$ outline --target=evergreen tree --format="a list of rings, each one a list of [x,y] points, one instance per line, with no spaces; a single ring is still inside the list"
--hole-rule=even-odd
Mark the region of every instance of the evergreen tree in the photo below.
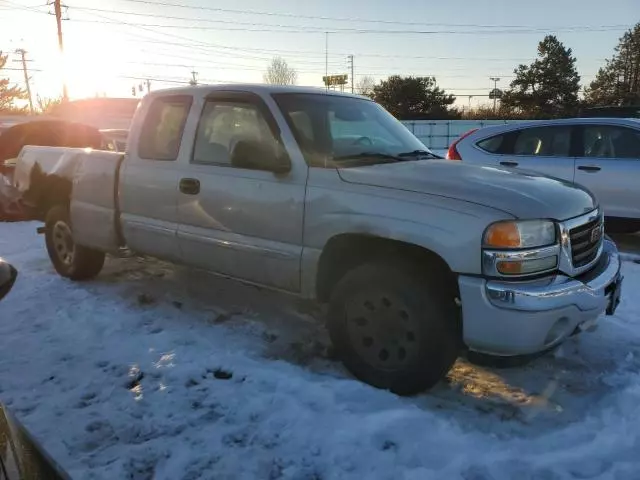
[[[575,115],[579,105],[578,94],[580,87],[580,79],[576,67],[576,60],[570,48],[566,48],[555,36],[548,35],[538,44],[538,58],[529,65],[520,64],[514,71],[515,77],[510,85],[510,89],[504,93],[501,103],[504,109],[535,118],[550,118]]]
[[[397,118],[402,120],[425,119],[442,119],[455,118],[459,117],[459,112],[451,107],[455,100],[455,96],[447,93],[436,85],[435,77],[403,77],[395,75],[382,81],[373,88],[373,99],[384,107]]]
[[[640,105],[640,22],[621,37],[613,55],[598,72],[595,79],[590,85],[585,96],[585,104],[592,106],[617,106]]]

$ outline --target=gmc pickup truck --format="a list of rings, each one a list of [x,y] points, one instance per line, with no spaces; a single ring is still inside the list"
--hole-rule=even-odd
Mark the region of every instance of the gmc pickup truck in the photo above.
[[[125,154],[65,148],[25,147],[20,155],[14,181],[37,216],[45,221],[46,248],[58,274],[79,281],[98,275],[109,252],[130,251],[188,265],[328,304],[326,317],[331,340],[344,363],[356,377],[375,386],[405,395],[427,389],[443,378],[463,349],[503,357],[533,354],[553,348],[574,333],[590,328],[602,313],[613,314],[618,303],[622,278],[617,248],[603,233],[603,217],[596,198],[584,189],[548,177],[434,159],[434,155],[381,106],[365,98],[306,88],[232,85],[195,87],[154,92],[143,99],[131,127]]]

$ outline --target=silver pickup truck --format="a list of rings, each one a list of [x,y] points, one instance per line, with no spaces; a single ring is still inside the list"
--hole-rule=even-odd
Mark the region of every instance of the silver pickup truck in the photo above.
[[[603,218],[596,199],[585,189],[550,178],[436,159],[407,129],[376,103],[364,98],[305,88],[235,85],[194,87],[150,93],[142,102],[133,121],[125,154],[64,148],[25,147],[20,155],[14,180],[24,199],[45,223],[46,245],[55,269],[63,276],[80,281],[99,275],[107,252],[131,251],[185,264],[328,304],[327,324],[335,348],[350,371],[361,380],[403,395],[429,388],[444,376],[463,349],[498,356],[528,355],[553,348],[574,333],[591,326],[601,314],[615,312],[621,287],[620,262],[615,245],[603,235]]]

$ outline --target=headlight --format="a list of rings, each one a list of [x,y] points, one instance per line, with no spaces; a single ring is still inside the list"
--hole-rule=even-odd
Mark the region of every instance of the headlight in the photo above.
[[[538,274],[553,271],[558,267],[559,246],[556,240],[556,226],[553,222],[546,220],[530,220],[528,221],[505,221],[492,224],[485,232],[483,240],[483,269],[485,274],[493,276],[521,276]]]
[[[555,223],[547,220],[531,220],[527,221],[507,221],[494,223],[485,231],[483,242],[485,248],[506,249],[514,249],[531,248],[555,244],[556,240],[556,228]]]

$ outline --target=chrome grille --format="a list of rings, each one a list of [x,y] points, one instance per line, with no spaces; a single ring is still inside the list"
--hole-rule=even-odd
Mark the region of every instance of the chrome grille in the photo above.
[[[571,248],[571,257],[574,268],[579,268],[589,264],[597,258],[600,246],[601,246],[603,237],[603,229],[602,216],[571,229],[569,233]]]

